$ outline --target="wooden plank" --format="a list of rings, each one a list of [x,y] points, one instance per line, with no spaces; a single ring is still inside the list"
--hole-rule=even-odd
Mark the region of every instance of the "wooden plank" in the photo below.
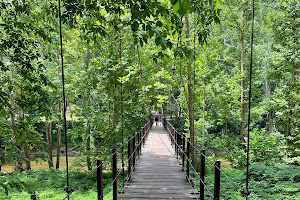
[[[182,167],[177,159],[173,156],[175,152],[171,144],[166,131],[162,126],[153,126],[150,131],[148,139],[142,151],[142,155],[140,160],[138,160],[135,170],[131,175],[132,179],[124,188],[124,193],[118,194],[118,199],[125,200],[135,199],[139,200],[146,199],[154,199],[158,200],[171,199],[195,199],[195,193],[198,197],[198,191],[189,185],[186,181],[185,173],[182,171]]]
[[[195,195],[191,194],[183,193],[185,194],[179,194],[167,193],[163,194],[153,193],[127,193],[126,192],[121,195],[119,195],[119,198],[127,197],[134,198],[151,198],[155,199],[168,198],[178,198],[182,199],[189,198],[195,198]]]

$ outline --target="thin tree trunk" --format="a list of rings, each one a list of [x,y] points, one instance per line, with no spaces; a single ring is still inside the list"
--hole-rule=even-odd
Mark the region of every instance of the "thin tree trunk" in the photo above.
[[[289,113],[287,125],[286,138],[286,144],[288,147],[289,143],[289,139],[288,137],[290,136],[292,119],[291,120],[293,113],[294,101],[293,96],[295,84],[295,62],[293,62],[291,72],[291,83],[290,100]],[[293,53],[295,54],[296,37],[294,35],[293,48],[294,52]],[[293,28],[293,32],[296,33],[296,26],[294,25]],[[295,15],[294,18],[294,24],[295,24],[296,20]]]
[[[92,170],[91,157],[90,159],[91,148],[91,144],[90,127],[89,120],[87,120],[87,124],[86,139],[86,147],[87,159],[86,159],[88,170]],[[87,45],[87,49],[86,66],[86,70],[87,72],[89,68],[89,64],[90,52],[89,40],[88,38]],[[88,88],[88,96],[87,94],[88,101],[91,105],[91,101],[92,102],[90,97],[91,95],[91,90],[89,85]],[[88,37],[89,39],[89,34]],[[90,76],[89,79],[90,81]]]
[[[245,76],[244,65],[245,57],[244,40],[244,32],[242,28],[241,31],[241,38],[240,42],[241,58],[241,129],[240,133],[242,142],[245,143],[245,107],[244,97],[245,87]],[[243,25],[244,17],[244,9],[243,7],[242,11],[241,20]]]
[[[48,156],[49,162],[48,160],[49,168],[53,168],[53,164],[52,149],[52,125],[51,121],[49,122],[47,118],[45,123],[46,127],[46,134],[48,149]]]
[[[269,129],[269,133],[272,133],[274,128],[273,121],[272,123],[273,116],[273,112],[271,111],[269,111],[268,116]]]
[[[74,129],[74,124],[73,113],[71,111],[71,106],[69,103],[69,107],[68,105],[69,109],[69,111],[71,119],[72,129]]]
[[[25,137],[23,143],[22,141],[23,145],[22,143],[25,158],[28,160],[25,161],[26,165],[26,170],[30,170],[31,169],[31,165],[30,161],[31,163],[30,152],[28,146],[28,144],[26,140],[26,139]],[[18,107],[19,113],[18,112],[20,120],[23,120],[24,118],[24,110],[22,108]]]
[[[87,139],[86,137],[86,147],[87,159],[86,159],[88,170],[92,170],[92,167],[90,155],[91,150],[90,141],[90,127],[88,123],[88,125],[86,135]]]
[[[286,145],[289,145],[289,138],[288,138],[290,135],[291,130],[291,126],[292,120],[291,120],[293,112],[292,111],[292,110],[294,106],[294,101],[293,96],[295,84],[295,63],[293,63],[291,73],[291,85],[290,98],[289,115],[287,124],[286,139]]]
[[[192,145],[196,146],[195,145],[195,136],[194,117],[194,111],[193,104],[194,102],[193,85],[192,73],[193,71],[191,66],[190,63],[187,63],[188,71],[188,102],[189,118],[190,128],[189,126],[190,132],[190,137]],[[186,43],[188,47],[190,45],[189,38],[189,13],[186,13],[185,18],[185,25],[186,31],[185,29],[186,37]],[[195,150],[194,148],[191,148],[192,162],[193,166],[197,169],[196,151]]]
[[[31,170],[31,163],[30,154],[30,150],[29,150],[27,142],[23,145],[24,154],[27,159],[26,164],[26,170]]]
[[[56,157],[57,155],[56,165],[56,169],[59,169],[60,165],[60,157],[61,141],[61,122],[62,120],[61,113],[62,115],[61,110],[61,101],[59,101],[58,106],[59,112],[58,125],[57,140],[57,153]]]
[[[16,135],[15,124],[15,116],[14,109],[13,109],[15,106],[14,98],[14,94],[12,91],[10,94],[10,104],[11,104],[13,108],[11,110],[10,108],[10,113],[11,129],[13,137],[12,140],[14,140],[15,143],[17,143]],[[23,164],[22,165],[22,160],[18,159],[16,159],[15,168],[15,170],[19,172],[24,171]],[[19,150],[17,153],[20,154]]]

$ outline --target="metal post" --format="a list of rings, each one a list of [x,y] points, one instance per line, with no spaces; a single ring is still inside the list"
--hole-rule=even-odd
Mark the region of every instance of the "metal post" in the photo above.
[[[200,177],[200,200],[204,200],[204,185],[205,169],[205,150],[202,150],[201,153],[201,162]]]
[[[135,160],[136,162],[135,153],[135,135],[132,139],[133,150],[132,148],[133,155],[132,159],[133,163],[133,172],[135,169]]]
[[[141,147],[142,149],[142,144],[141,140],[142,136],[142,132],[140,129],[139,134],[139,139],[140,137],[139,142],[139,150],[140,156],[142,154]]]
[[[131,178],[131,147],[130,149],[131,145],[130,138],[128,138],[128,179],[130,182]]]
[[[113,149],[113,200],[117,200],[117,154],[116,149]]]
[[[171,126],[171,130],[172,140],[172,144],[175,145],[174,132],[173,126],[172,128]]]
[[[103,198],[103,180],[102,167],[102,163],[103,165],[102,161],[98,160],[97,161],[97,198],[98,200],[102,200]]]
[[[145,127],[142,128],[143,136],[143,143],[145,146],[145,138],[146,140],[145,133]]]
[[[220,169],[221,165],[220,161],[216,161],[215,164],[215,175],[214,190],[214,200],[219,200],[220,198]]]
[[[183,136],[182,148],[183,152],[182,157],[182,168],[184,171],[184,165],[185,167],[184,163],[185,159],[185,137]]]
[[[190,155],[190,138],[188,138],[187,141],[187,161],[186,168],[187,172],[186,170],[187,176],[187,181],[189,181],[189,169],[190,165],[189,161]]]
[[[138,131],[137,135],[138,139],[138,143],[137,154],[139,160],[140,157],[140,136]]]
[[[178,147],[179,144],[178,131],[177,132],[174,128],[175,137],[176,141],[176,158],[178,159],[179,150],[178,152],[179,149],[179,145]]]

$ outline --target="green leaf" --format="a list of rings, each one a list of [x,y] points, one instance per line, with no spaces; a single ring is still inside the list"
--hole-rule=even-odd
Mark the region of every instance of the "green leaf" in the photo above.
[[[161,21],[157,21],[156,24],[156,26],[160,27],[164,26],[163,25]]]
[[[139,25],[137,21],[135,19],[134,21],[131,25],[132,29],[135,31],[137,31],[139,27]]]
[[[180,7],[180,1],[177,1],[176,4],[173,5],[173,9],[174,13],[177,13],[179,11]]]

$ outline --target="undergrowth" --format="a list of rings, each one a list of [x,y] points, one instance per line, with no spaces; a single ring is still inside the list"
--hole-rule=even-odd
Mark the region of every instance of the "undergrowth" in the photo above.
[[[56,170],[33,170],[25,171],[21,173],[16,173],[16,172],[0,176],[0,185],[7,185],[7,192],[4,187],[0,187],[0,200],[28,200],[32,199],[49,200],[61,200],[65,198],[67,194],[64,190],[66,186],[66,174],[65,170]],[[87,172],[74,171],[70,171],[70,185],[73,187],[79,183],[78,190],[71,194],[73,200],[92,199],[97,199],[96,178],[95,172],[82,182],[81,181],[87,174]],[[110,190],[112,190],[111,184],[112,182],[112,172],[107,172],[103,174],[103,179],[104,193],[108,192],[108,195],[104,198],[107,200],[112,199]],[[118,179],[118,185],[120,186],[122,178],[121,175]],[[34,198],[33,194],[37,197],[38,198]],[[10,184],[11,182],[16,184]]]
[[[252,163],[249,170],[250,174],[250,180],[249,185],[251,192],[251,200],[300,200],[300,166],[289,165],[281,163],[266,164],[264,163]],[[42,200],[61,200],[67,195],[64,191],[66,184],[66,175],[65,170],[40,170],[36,171],[32,170],[19,173],[11,173],[0,176],[0,185],[8,181],[21,182],[25,183],[30,188],[21,190],[15,187],[9,188],[8,195],[6,195],[4,189],[0,187],[0,200],[30,200],[33,193]],[[78,190],[71,194],[72,200],[93,199],[97,199],[96,186],[96,174],[93,174],[82,183],[78,185]],[[221,173],[221,200],[242,200],[246,198],[241,197],[239,189],[237,188]],[[222,171],[235,183],[242,189],[245,189],[245,170],[240,170],[229,168],[223,168]],[[205,182],[206,186],[205,195],[205,199],[211,199],[211,193],[213,196],[214,182],[214,167],[211,163],[207,163],[206,168]],[[105,199],[106,200],[112,200],[112,187],[110,187],[112,182],[112,173],[104,173],[104,193],[109,192]],[[76,185],[87,175],[88,172],[70,171],[70,185],[74,187]],[[200,180],[196,175],[191,172],[195,186],[199,189]],[[122,177],[120,176],[118,180],[118,185],[121,186]]]

